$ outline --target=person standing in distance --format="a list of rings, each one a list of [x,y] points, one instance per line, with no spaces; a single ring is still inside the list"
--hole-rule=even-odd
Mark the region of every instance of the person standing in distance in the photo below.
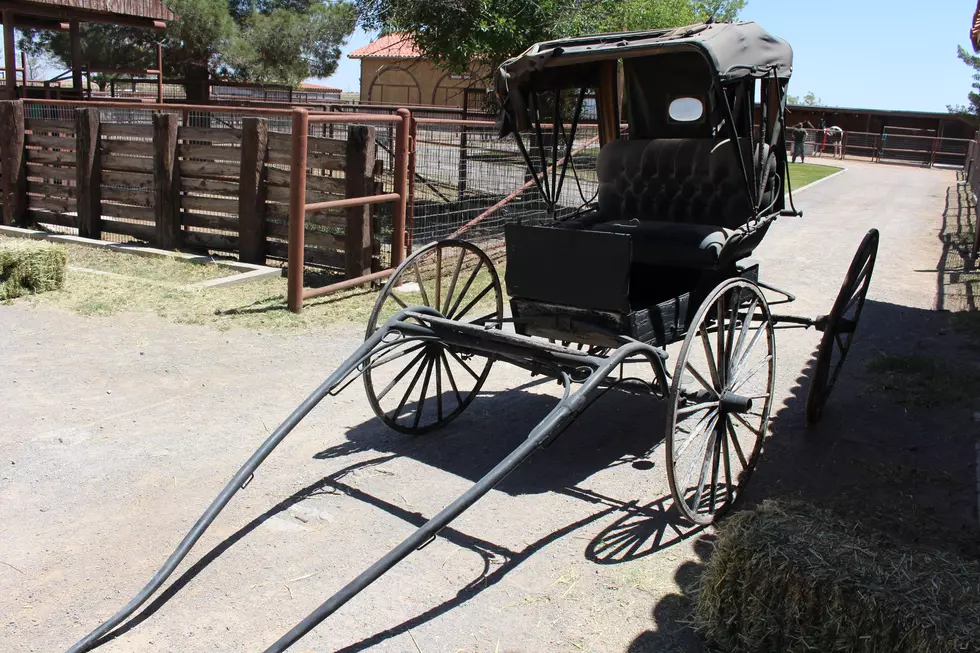
[[[806,131],[803,127],[802,123],[799,123],[790,131],[793,139],[792,162],[795,163],[798,155],[801,163],[805,162],[805,147]]]

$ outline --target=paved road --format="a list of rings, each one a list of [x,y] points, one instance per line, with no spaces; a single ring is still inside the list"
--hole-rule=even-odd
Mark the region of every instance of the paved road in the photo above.
[[[84,318],[20,304],[0,308],[0,374],[5,400],[0,408],[0,651],[62,651],[131,598],[255,446],[360,340],[360,327],[298,336],[219,332],[165,323],[151,316]],[[611,394],[596,404],[560,441],[516,473],[429,546],[408,559],[301,642],[296,651],[662,651],[698,650],[696,644],[675,621],[685,608],[678,594],[707,552],[701,533],[690,533],[664,517],[667,488],[660,447],[647,454],[662,438],[663,409],[644,398]],[[103,651],[257,651],[267,646],[345,582],[452,499],[519,442],[554,400],[555,388],[501,367],[494,371],[482,397],[444,433],[413,439],[388,432],[375,421],[358,386],[327,402],[294,432],[204,538],[181,571],[172,598],[136,627],[106,645]],[[793,311],[811,314],[827,311],[860,236],[872,225],[882,230],[882,242],[865,339],[901,348],[901,320],[924,319],[936,298],[933,271],[940,252],[936,235],[950,172],[853,164],[848,171],[797,196],[806,218],[780,220],[757,252],[765,278],[801,296]],[[786,331],[778,335],[779,379],[774,441],[814,441],[803,433],[800,380],[819,339],[812,331]],[[839,434],[866,428],[870,403],[861,393],[862,365],[857,361],[813,447],[836,451]],[[757,498],[778,494],[787,458],[801,452],[775,442],[773,461],[759,465]]]

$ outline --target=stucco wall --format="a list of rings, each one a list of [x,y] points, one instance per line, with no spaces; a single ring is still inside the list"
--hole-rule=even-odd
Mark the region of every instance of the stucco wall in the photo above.
[[[452,106],[463,106],[463,88],[484,88],[486,84],[476,68],[467,76],[451,75],[436,68],[431,62],[420,60],[361,59],[361,72],[360,99],[362,103],[379,104]]]

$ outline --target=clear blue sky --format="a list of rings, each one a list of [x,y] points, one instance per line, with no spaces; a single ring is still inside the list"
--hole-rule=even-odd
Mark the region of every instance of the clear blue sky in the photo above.
[[[749,0],[742,14],[744,20],[756,21],[772,33],[789,41],[795,53],[794,70],[789,92],[800,97],[812,90],[826,105],[866,108],[945,111],[947,104],[964,103],[971,84],[971,70],[956,58],[956,44],[962,45],[970,50],[969,29],[976,6],[975,0],[933,0],[929,2],[870,0],[825,0],[815,3],[792,0]],[[326,83],[351,91],[359,90],[359,62],[346,58],[347,53],[371,41],[371,35],[358,32],[353,35],[345,49],[337,71]]]

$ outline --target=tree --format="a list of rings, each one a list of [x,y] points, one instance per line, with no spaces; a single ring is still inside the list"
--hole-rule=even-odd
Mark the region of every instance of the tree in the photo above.
[[[579,34],[674,27],[709,20],[733,20],[745,4],[745,0],[539,0],[535,2],[518,0],[355,0],[362,25],[369,30],[410,33],[423,57],[452,72],[463,73],[475,62],[490,70],[506,59],[518,54],[536,42]]]
[[[179,19],[169,22],[163,34],[146,30],[99,24],[83,24],[81,30],[83,61],[96,68],[155,68],[157,42],[163,46],[165,76],[183,78],[188,102],[204,102],[207,97],[207,85],[212,75],[242,80],[295,85],[310,76],[329,76],[336,68],[341,46],[355,27],[356,17],[354,6],[345,0],[166,0]],[[71,60],[70,42],[67,33],[33,29],[19,44],[33,54],[48,53],[68,68]]]
[[[787,103],[793,105],[818,106],[822,104],[822,100],[811,91],[809,91],[804,96],[801,103],[799,96],[793,95],[787,95]]]
[[[964,115],[975,119],[980,118],[980,57],[969,53],[961,46],[957,46],[957,55],[959,59],[972,68],[974,72],[973,77],[972,90],[968,94],[968,105],[947,105],[948,112]]]

